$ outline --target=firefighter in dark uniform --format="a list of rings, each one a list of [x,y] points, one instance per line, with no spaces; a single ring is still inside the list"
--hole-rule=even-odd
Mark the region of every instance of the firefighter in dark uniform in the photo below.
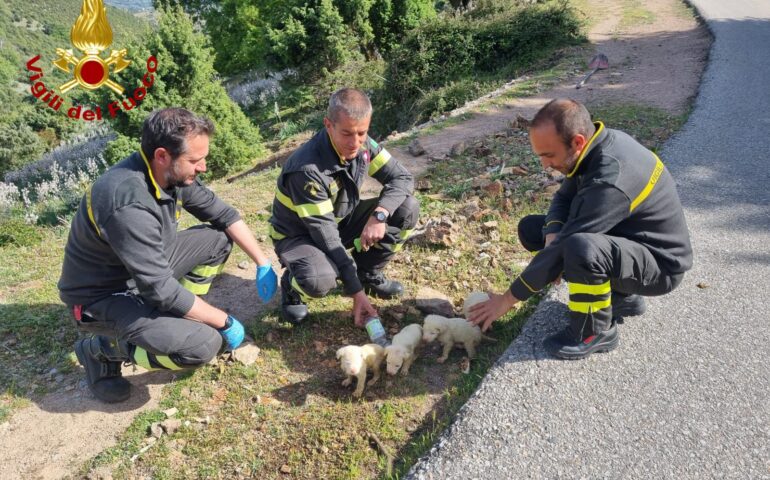
[[[129,398],[130,384],[121,374],[121,363],[132,362],[148,369],[178,369],[198,367],[210,361],[220,350],[236,348],[244,338],[243,326],[238,320],[199,298],[208,291],[213,279],[223,268],[235,241],[257,264],[256,281],[259,296],[266,302],[277,290],[277,277],[254,237],[235,209],[218,198],[195,177],[206,170],[206,159],[214,124],[179,107],[154,111],[144,122],[140,150],[112,167],[97,179],[85,195],[74,217],[65,250],[61,277],[58,284],[61,299],[70,308],[79,330],[93,334],[76,342],[75,352],[86,373],[89,387],[96,397],[105,402],[119,402]],[[206,224],[176,232],[182,208]]]
[[[531,215],[522,219],[518,227],[520,241],[528,250],[539,252],[503,295],[492,294],[490,300],[471,308],[470,320],[485,330],[518,302],[525,300],[562,276],[568,283],[570,322],[565,330],[545,339],[545,348],[558,358],[579,359],[596,352],[610,351],[619,344],[617,325],[623,318],[642,314],[646,307],[644,296],[664,295],[677,287],[692,264],[692,250],[684,215],[673,178],[657,156],[623,132],[606,128],[601,122],[592,123],[589,113],[581,103],[567,99],[557,99],[550,102],[535,115],[529,130],[532,148],[545,168],[549,167],[564,173],[566,177],[554,197],[547,215]]]
[[[385,278],[382,270],[392,256],[400,250],[418,220],[419,204],[413,195],[413,177],[396,159],[367,135],[372,111],[368,97],[359,90],[346,88],[336,92],[331,96],[323,129],[288,158],[279,176],[270,221],[270,235],[281,263],[286,269],[281,279],[282,297],[281,315],[284,319],[295,324],[301,323],[308,316],[307,299],[322,297],[337,286],[337,279],[341,279],[344,294],[353,297],[353,313],[355,324],[361,326],[367,317],[377,315],[366,294],[388,299],[401,295],[404,289],[399,282]],[[361,200],[360,190],[367,174],[384,185],[379,197]]]

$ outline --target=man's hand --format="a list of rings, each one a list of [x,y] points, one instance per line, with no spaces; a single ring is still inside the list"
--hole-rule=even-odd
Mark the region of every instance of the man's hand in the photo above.
[[[360,235],[362,249],[365,251],[372,247],[376,243],[382,239],[386,233],[387,223],[378,221],[375,217],[370,217],[362,231],[361,236]],[[378,206],[375,210],[385,212],[383,213],[389,214],[386,210]]]
[[[276,291],[277,287],[277,277],[275,272],[272,267],[271,263],[269,261],[265,264],[257,267],[256,278],[256,286],[259,296],[264,303],[266,303],[272,298]]]
[[[363,290],[362,290],[352,296],[354,302],[353,311],[354,322],[356,326],[363,327],[366,317],[378,316],[377,312],[374,308]]]
[[[228,315],[225,325],[221,328],[217,329],[222,337],[225,345],[224,351],[231,351],[237,348],[244,340],[245,333],[243,325],[234,317]]]
[[[546,234],[544,238],[545,246],[545,247],[549,246],[549,244],[555,240],[558,235],[557,233],[548,233],[550,234]]]
[[[493,322],[501,317],[511,309],[519,300],[514,297],[508,289],[504,294],[500,295],[492,293],[489,294],[490,298],[488,301],[479,303],[470,307],[468,321],[475,325],[479,325],[483,331],[487,331]]]

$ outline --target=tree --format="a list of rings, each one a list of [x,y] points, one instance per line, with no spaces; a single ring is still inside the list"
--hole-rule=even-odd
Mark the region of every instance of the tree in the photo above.
[[[217,131],[213,137],[207,164],[210,176],[218,177],[249,164],[253,158],[262,152],[261,139],[258,130],[246,117],[237,105],[231,101],[219,80],[213,65],[215,58],[205,36],[195,30],[192,20],[179,6],[160,11],[158,28],[138,44],[129,46],[128,50],[134,62],[119,75],[127,80],[121,82],[126,88],[126,94],[132,94],[137,82],[146,72],[145,60],[151,55],[156,56],[158,65],[154,81],[140,107],[119,113],[111,123],[119,134],[130,139],[120,138],[108,152],[110,161],[115,161],[137,145],[143,121],[151,110],[172,106],[180,106],[210,118],[216,126]],[[104,91],[100,104],[115,101]],[[124,100],[130,106],[130,100]]]

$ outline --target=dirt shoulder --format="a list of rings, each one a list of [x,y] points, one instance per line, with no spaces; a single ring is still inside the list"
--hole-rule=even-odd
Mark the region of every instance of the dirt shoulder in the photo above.
[[[518,115],[529,118],[548,100],[555,97],[568,96],[592,105],[608,103],[638,104],[655,107],[678,113],[686,111],[697,90],[708,52],[710,37],[705,27],[698,24],[678,0],[651,0],[644,3],[644,9],[654,13],[654,20],[647,22],[643,13],[629,11],[629,2],[621,0],[587,0],[587,10],[598,14],[589,36],[595,51],[609,56],[610,68],[593,76],[585,88],[577,90],[573,87],[585,72],[584,68],[564,75],[556,85],[533,96],[520,98],[499,97],[493,104],[473,113],[472,118],[429,134],[417,135],[427,153],[419,157],[410,156],[404,147],[388,147],[416,176],[430,168],[430,158],[442,158],[458,142],[467,142],[507,128]],[[162,387],[170,378],[168,373],[140,373],[133,375],[134,397],[128,403],[117,406],[104,405],[93,399],[76,372],[61,382],[61,389],[13,415],[11,419],[0,426],[0,478],[58,478],[74,474],[83,462],[115,444],[118,437],[139,413],[157,407]],[[253,280],[253,268],[240,270],[232,261],[226,271],[229,280],[215,284],[212,303],[227,307],[238,316],[251,319],[264,307],[254,300],[243,299],[240,295]]]

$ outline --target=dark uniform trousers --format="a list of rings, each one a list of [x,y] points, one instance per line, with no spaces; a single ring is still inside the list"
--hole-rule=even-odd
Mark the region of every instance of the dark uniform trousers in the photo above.
[[[645,296],[659,296],[671,292],[682,281],[684,274],[669,274],[661,270],[656,260],[645,246],[624,238],[595,233],[577,233],[561,241],[564,270],[563,277],[569,285],[570,331],[577,338],[584,338],[610,328],[612,323],[612,304],[618,304],[624,297],[634,294]],[[544,248],[544,236],[542,232],[546,216],[542,215],[531,215],[523,218],[518,225],[519,240],[528,251],[535,252]]]
[[[400,250],[416,225],[419,215],[419,201],[411,195],[388,217],[385,236],[376,244],[364,252],[360,245],[360,235],[378,203],[378,198],[362,200],[350,215],[339,223],[340,239],[345,249],[353,249],[352,256],[356,264],[359,275],[381,271],[394,254]],[[316,246],[311,237],[307,236],[290,237],[275,241],[274,246],[282,266],[289,270],[293,286],[305,299],[309,297],[320,298],[336,287],[339,274],[338,268],[326,254]]]
[[[215,329],[202,323],[170,315],[144,302],[141,296],[130,290],[121,292],[83,307],[82,321],[75,322],[81,331],[106,336],[118,341],[128,343],[127,359],[147,369],[176,369],[196,367],[207,363],[217,355],[222,345],[222,337]],[[197,294],[205,294],[213,279],[222,269],[232,249],[232,242],[226,234],[208,226],[201,225],[179,232],[170,254],[169,262],[175,276],[185,288]]]

